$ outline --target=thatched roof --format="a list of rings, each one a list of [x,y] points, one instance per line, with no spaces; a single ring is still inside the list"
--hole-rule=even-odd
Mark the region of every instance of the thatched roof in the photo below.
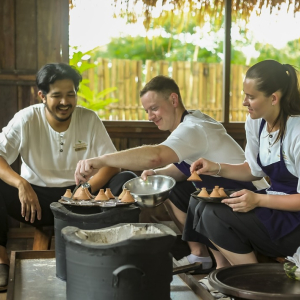
[[[164,18],[171,16],[175,13],[180,15],[184,10],[187,7],[192,14],[195,15],[199,26],[203,25],[206,17],[208,16],[212,19],[222,19],[222,13],[226,0],[111,0],[115,6],[116,16],[126,16],[129,22],[135,22],[140,15],[136,10],[137,7],[142,5],[142,14],[144,18],[144,25],[146,29],[149,29],[153,15],[154,8],[162,2],[162,7],[159,17]],[[251,13],[255,12],[259,15],[263,7],[265,6],[269,8],[271,13],[275,11],[280,10],[283,3],[288,4],[287,9],[296,12],[300,11],[300,0],[232,0],[232,15],[233,19],[241,19],[247,21]]]
[[[156,18],[156,25],[152,24],[153,27],[161,25],[167,18],[180,18],[185,14],[187,9],[196,19],[198,26],[202,26],[208,18],[209,18],[219,24],[223,17],[223,9],[227,0],[105,0],[111,2],[115,9],[115,17],[126,17],[129,23],[135,23],[139,17],[144,18],[144,25],[147,31],[150,27],[153,19]],[[287,11],[293,11],[295,13],[300,11],[300,0],[232,0],[232,20],[242,20],[247,22],[252,12],[254,12],[259,16],[263,7],[267,7],[271,14],[282,9],[282,5],[285,4],[284,7]],[[71,9],[76,5],[76,0],[69,0],[69,5]],[[157,10],[155,10],[159,5],[161,8],[157,16]],[[157,22],[159,18],[162,22]],[[156,15],[154,17],[154,11]]]

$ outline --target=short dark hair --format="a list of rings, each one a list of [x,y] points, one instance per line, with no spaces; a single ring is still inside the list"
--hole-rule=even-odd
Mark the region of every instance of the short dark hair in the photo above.
[[[176,93],[178,96],[181,103],[182,101],[178,85],[176,84],[175,80],[169,77],[161,75],[158,75],[150,80],[144,87],[140,92],[140,97],[141,97],[149,91],[154,91],[160,93],[165,94],[165,96],[169,96],[172,93]]]
[[[43,95],[49,94],[48,93],[50,89],[49,85],[54,83],[54,82],[58,80],[69,79],[73,81],[76,92],[77,92],[79,88],[79,84],[82,80],[82,77],[78,70],[74,67],[64,63],[50,63],[52,64],[47,64],[42,67],[37,73],[36,80],[36,82],[38,89],[42,91]]]

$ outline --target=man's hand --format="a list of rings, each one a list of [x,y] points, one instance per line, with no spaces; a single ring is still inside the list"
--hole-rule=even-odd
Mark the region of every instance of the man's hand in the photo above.
[[[101,164],[101,161],[99,157],[95,157],[97,158],[93,158],[84,160],[80,160],[77,164],[77,165],[74,176],[75,178],[76,185],[80,184],[78,183],[83,183],[89,180],[92,176],[96,174],[100,168],[105,166]]]
[[[152,169],[148,170],[144,170],[141,175],[141,178],[145,181],[146,181],[148,176],[154,175],[157,173]]]
[[[40,205],[36,194],[31,185],[26,181],[22,182],[18,188],[19,192],[19,197],[21,204],[21,213],[22,217],[25,217],[25,220],[30,222],[33,223],[37,214],[37,220],[41,220],[41,216],[42,214]]]

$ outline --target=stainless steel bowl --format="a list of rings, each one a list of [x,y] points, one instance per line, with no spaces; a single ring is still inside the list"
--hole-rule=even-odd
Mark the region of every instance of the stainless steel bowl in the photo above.
[[[163,175],[151,175],[153,176],[148,176],[146,182],[140,177],[134,178],[126,182],[123,186],[123,188],[127,188],[135,199],[137,204],[142,207],[154,207],[159,205],[165,201],[168,197],[171,190],[175,185],[176,181],[171,177]]]

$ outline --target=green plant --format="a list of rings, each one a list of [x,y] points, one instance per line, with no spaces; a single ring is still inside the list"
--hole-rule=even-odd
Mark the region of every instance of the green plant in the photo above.
[[[89,109],[96,111],[100,117],[100,110],[104,109],[104,108],[112,103],[118,102],[119,100],[115,98],[111,98],[107,97],[110,93],[115,91],[118,89],[115,87],[108,88],[101,91],[91,90],[89,86],[90,80],[88,79],[83,79],[79,86],[79,90],[77,94],[79,96],[78,100],[78,104]],[[75,50],[69,60],[69,64],[75,66],[82,75],[86,71],[90,69],[94,69],[97,65],[94,63],[92,63],[88,60],[93,53],[94,55],[95,49],[90,50],[86,52],[77,51],[77,46],[72,49]],[[97,74],[95,74],[96,79],[97,81]]]
[[[117,88],[115,87],[105,89],[99,92],[93,91],[87,86],[81,83],[80,90],[77,95],[82,98],[78,100],[78,104],[85,107],[93,110],[98,112],[99,110],[103,109],[108,105],[115,102],[117,102],[120,100],[113,98],[105,98],[108,94],[112,92],[117,90]],[[88,80],[82,80],[85,81],[90,81]]]
[[[72,47],[73,51],[73,53],[71,57],[69,59],[69,64],[75,66],[78,71],[82,74],[85,71],[92,68],[94,68],[97,66],[93,63],[90,63],[88,60],[93,53],[94,53],[95,49],[90,50],[86,52],[77,51],[78,47]]]

